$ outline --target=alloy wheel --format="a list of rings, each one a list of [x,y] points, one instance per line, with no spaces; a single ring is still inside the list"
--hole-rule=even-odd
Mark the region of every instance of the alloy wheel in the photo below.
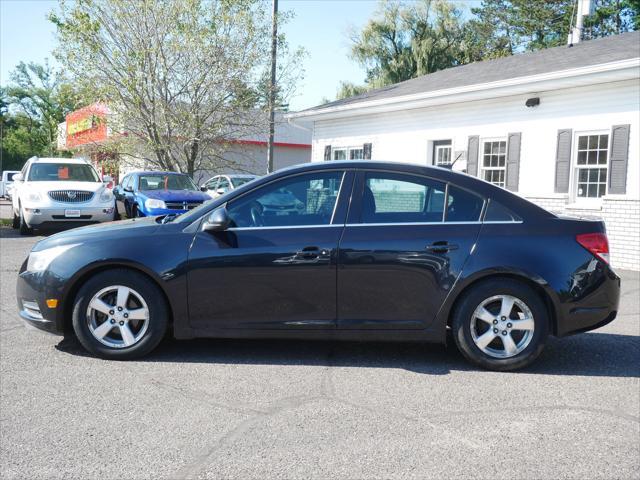
[[[91,333],[100,343],[113,348],[126,348],[136,344],[144,337],[149,325],[149,309],[143,297],[132,288],[120,285],[114,285],[102,289],[93,296],[87,307],[86,316],[88,326]]]
[[[530,309],[522,300],[510,295],[496,295],[482,301],[475,310],[471,319],[471,336],[476,346],[485,354],[495,358],[511,358],[522,352],[530,343],[533,337],[535,326],[534,318]]]

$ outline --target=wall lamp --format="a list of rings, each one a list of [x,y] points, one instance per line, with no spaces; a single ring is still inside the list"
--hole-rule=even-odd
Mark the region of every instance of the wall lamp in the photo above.
[[[540,98],[538,97],[535,97],[527,99],[525,103],[526,107],[534,107],[539,105],[540,103]]]

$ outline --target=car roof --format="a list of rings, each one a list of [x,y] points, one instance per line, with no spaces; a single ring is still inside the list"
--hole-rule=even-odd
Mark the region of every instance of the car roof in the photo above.
[[[53,157],[47,157],[41,158],[37,157],[33,157],[29,159],[32,163],[57,163],[80,164],[89,164],[88,160],[75,158]]]
[[[187,174],[178,172],[160,171],[137,171],[135,172],[130,172],[130,174],[141,175],[176,175],[187,176]]]
[[[430,177],[442,182],[447,182],[459,187],[466,189],[501,203],[521,215],[554,216],[553,214],[514,193],[473,176],[446,168],[408,163],[373,160],[352,160],[332,161],[320,161],[297,165],[285,168],[274,173],[273,177],[269,176],[263,178],[272,178],[310,171],[344,169],[379,170],[418,175]]]

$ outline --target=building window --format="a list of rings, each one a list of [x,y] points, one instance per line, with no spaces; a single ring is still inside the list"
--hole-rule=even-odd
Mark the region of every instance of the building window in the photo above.
[[[442,140],[438,141],[433,141],[433,164],[437,166],[450,166],[452,161],[452,149],[451,140]]]
[[[332,149],[332,153],[331,160],[359,160],[364,159],[364,151],[363,147],[340,147]]]
[[[575,196],[579,198],[599,198],[606,194],[609,134],[579,134],[577,137],[577,143],[575,171]]]
[[[506,140],[484,140],[483,145],[482,162],[481,166],[482,172],[482,178],[486,181],[503,188],[505,187],[506,171]]]

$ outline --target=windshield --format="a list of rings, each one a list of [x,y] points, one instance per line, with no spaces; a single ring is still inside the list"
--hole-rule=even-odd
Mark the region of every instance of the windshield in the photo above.
[[[68,181],[91,182],[100,182],[98,175],[94,168],[87,164],[63,163],[33,163],[30,169],[28,181]]]
[[[231,177],[231,181],[235,189],[239,186],[249,182],[253,180],[258,177]]]
[[[185,175],[143,175],[139,177],[139,190],[143,191],[162,190],[187,190],[194,191],[198,190],[191,178]]]

